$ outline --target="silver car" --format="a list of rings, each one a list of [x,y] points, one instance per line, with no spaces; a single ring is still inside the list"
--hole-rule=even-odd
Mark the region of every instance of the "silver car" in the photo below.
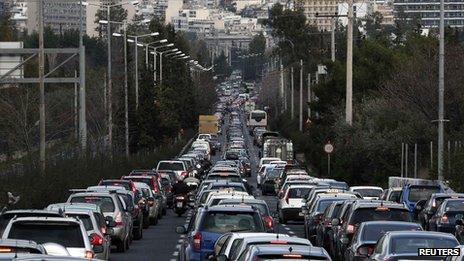
[[[161,213],[160,212],[160,204],[162,204],[161,200],[156,200],[152,190],[147,184],[140,182],[134,182],[135,185],[137,189],[141,191],[143,199],[143,205],[147,207],[146,208],[143,212],[144,212],[144,221],[146,217],[150,225],[156,225],[158,221],[158,219]]]
[[[114,221],[113,233],[111,236],[111,241],[113,245],[116,245],[118,252],[124,252],[128,249],[130,242],[130,238],[132,234],[132,215],[126,210],[126,206],[116,192],[108,191],[103,191],[101,192],[81,192],[70,195],[67,201],[69,203],[90,203],[98,205],[101,209],[105,217],[109,221]]]
[[[89,258],[93,258],[94,254],[88,237],[86,231],[82,222],[75,218],[67,217],[24,217],[22,218],[13,218],[7,226],[2,236],[2,239],[15,239],[30,240],[40,244],[55,243],[63,246],[72,257]]]
[[[103,213],[100,208],[100,207],[94,204],[84,203],[60,203],[56,204],[52,204],[47,207],[48,210],[63,212],[66,216],[78,218],[84,225],[95,255],[95,259],[108,260],[109,258],[111,243],[111,234],[113,233],[113,229],[107,226]]]

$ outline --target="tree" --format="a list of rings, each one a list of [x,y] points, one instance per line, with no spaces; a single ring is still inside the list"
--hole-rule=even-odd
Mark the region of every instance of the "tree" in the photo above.
[[[228,63],[227,57],[225,56],[224,52],[220,52],[222,53],[215,59],[215,64],[214,70],[215,74],[221,77],[227,77],[231,75],[232,69]]]
[[[15,41],[16,39],[17,30],[11,20],[11,13],[7,11],[0,13],[0,41]]]

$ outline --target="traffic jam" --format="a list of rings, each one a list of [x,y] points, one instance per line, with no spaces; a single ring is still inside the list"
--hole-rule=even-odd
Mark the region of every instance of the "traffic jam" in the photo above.
[[[163,218],[186,220],[185,224],[169,227],[169,232],[179,238],[174,260],[187,261],[214,260],[220,261],[299,260],[464,260],[464,253],[460,245],[464,242],[464,194],[454,192],[446,184],[431,180],[396,177],[389,177],[389,187],[367,186],[351,186],[343,181],[320,177],[308,170],[295,158],[294,143],[269,127],[269,116],[266,108],[258,109],[257,92],[246,93],[240,80],[228,80],[218,86],[219,101],[215,106],[215,114],[199,116],[198,133],[176,158],[158,161],[151,169],[136,169],[118,179],[103,179],[97,184],[91,184],[86,188],[70,189],[67,201],[49,204],[45,209],[24,209],[4,208],[0,216],[0,260],[110,260],[129,250],[134,242],[144,240],[144,232],[154,225],[154,232]],[[164,243],[154,240],[148,244],[156,250],[156,246]],[[155,255],[146,260],[164,260]],[[11,202],[18,199],[10,195]]]

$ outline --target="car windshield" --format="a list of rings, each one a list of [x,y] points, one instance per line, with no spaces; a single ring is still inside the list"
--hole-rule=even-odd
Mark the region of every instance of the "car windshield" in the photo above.
[[[392,191],[388,199],[387,200],[395,202],[399,202],[400,201],[401,191],[397,190],[396,191]]]
[[[378,189],[355,189],[354,191],[359,193],[362,197],[380,197],[382,190]]]
[[[440,192],[440,188],[439,187],[431,186],[422,186],[424,187],[419,186],[415,186],[410,188],[409,195],[408,194],[409,201],[414,202],[416,202],[422,200],[427,200],[433,193],[437,193]]]
[[[359,224],[363,222],[370,221],[402,221],[411,222],[411,217],[409,211],[406,209],[387,208],[383,209],[369,208],[357,208],[354,212],[349,224]]]
[[[288,193],[288,197],[291,198],[306,198],[310,191],[310,188],[308,187],[302,187],[298,188],[290,188],[289,192]]]
[[[70,202],[73,203],[90,203],[98,205],[101,208],[102,212],[113,212],[115,211],[115,207],[113,199],[111,197],[101,196],[77,196],[72,198]]]
[[[322,213],[325,211],[328,206],[329,206],[334,202],[343,201],[346,199],[341,199],[341,198],[339,199],[329,199],[319,200],[316,210],[317,212]]]
[[[415,236],[409,237],[402,237],[392,238],[391,245],[390,249],[392,253],[401,254],[411,253],[412,254],[417,255],[419,248],[453,248],[457,246],[456,240],[451,239],[438,236],[433,237]]]
[[[184,165],[180,162],[160,162],[158,165],[157,170],[166,170],[179,171],[183,171],[184,169]]]
[[[8,236],[8,238],[14,239],[31,240],[41,244],[50,242],[59,244],[67,247],[84,248],[85,246],[83,236],[80,227],[77,223],[57,222],[15,222],[12,226]]]
[[[94,229],[93,226],[92,221],[90,216],[85,214],[66,214],[67,216],[77,218],[82,222],[86,230],[86,231],[90,231]]]
[[[278,178],[283,171],[283,169],[273,169],[267,172],[267,178],[270,179],[274,179]]]
[[[231,182],[242,182],[242,179],[238,176],[229,176],[215,175],[212,175],[208,176],[207,180],[227,180]]]
[[[259,219],[259,215],[254,212],[236,212],[228,211],[226,212],[208,212],[204,218],[201,230],[206,232],[221,233],[245,231],[250,232],[262,232],[264,231],[262,223]]]
[[[316,257],[304,255],[292,255],[274,254],[261,254],[256,258],[252,260],[261,261],[271,261],[269,260],[278,261],[282,261],[295,260],[306,261],[323,260],[327,260],[327,258],[321,257]]]
[[[445,208],[445,212],[454,211],[460,211],[460,212],[464,211],[464,199],[462,200],[456,200],[448,201],[446,204]]]
[[[139,182],[144,183],[149,186],[151,186],[151,180],[148,178],[131,178],[129,179],[135,182]]]
[[[380,225],[366,225],[363,230],[362,236],[361,237],[362,241],[368,241],[377,242],[386,232],[393,231],[417,230],[421,230],[421,228],[417,225],[413,224],[409,225],[403,224],[405,225],[391,224],[382,224]]]

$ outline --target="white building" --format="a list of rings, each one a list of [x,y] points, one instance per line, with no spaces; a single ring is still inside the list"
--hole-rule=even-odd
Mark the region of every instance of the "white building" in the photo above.
[[[210,10],[205,8],[200,9],[187,9],[179,11],[178,16],[172,17],[171,22],[177,32],[178,31],[191,32],[199,34],[206,34],[212,32],[214,29],[214,22],[210,14]]]
[[[360,3],[354,3],[353,6],[353,11],[354,17],[361,19],[367,18],[367,17],[373,13],[373,8],[372,3],[367,1],[364,1]],[[346,26],[348,22],[347,16],[348,10],[348,4],[346,3],[339,3],[338,6],[338,14],[343,16],[345,17],[339,17],[339,22],[344,26]]]

